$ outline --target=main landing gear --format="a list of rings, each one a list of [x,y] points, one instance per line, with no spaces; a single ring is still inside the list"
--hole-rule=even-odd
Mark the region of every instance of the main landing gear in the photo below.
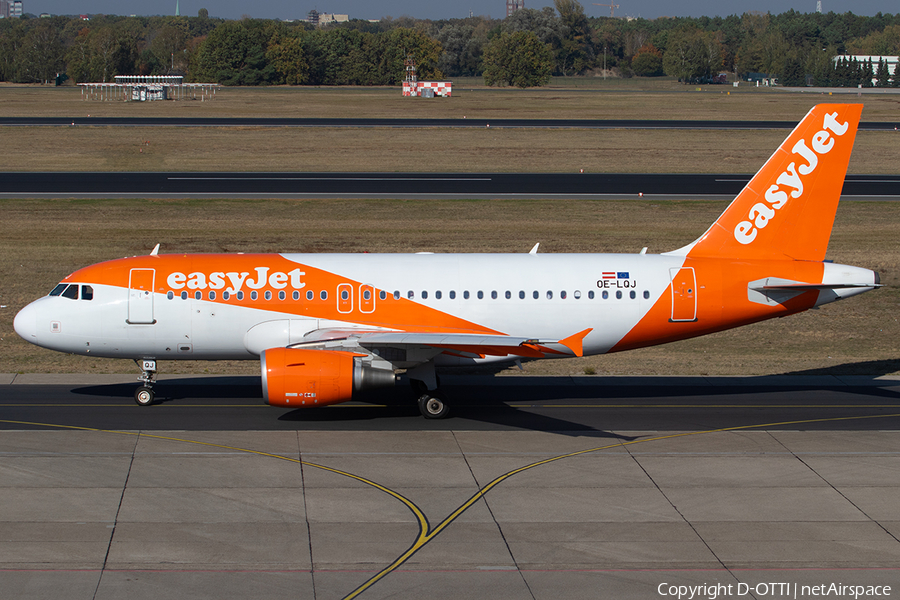
[[[427,419],[442,419],[448,416],[450,408],[444,393],[438,389],[433,389],[429,390],[427,384],[421,380],[411,379],[410,382],[414,392],[419,410],[423,417]],[[435,382],[439,387],[439,379],[435,378]]]
[[[134,397],[136,403],[141,406],[148,406],[154,403],[155,394],[152,388],[153,384],[153,379],[157,372],[156,360],[137,360],[136,358],[135,362],[142,371],[141,375],[137,380],[143,383],[135,390]]]
[[[443,393],[437,390],[433,390],[420,395],[417,401],[418,407],[424,418],[429,419],[442,419],[447,417],[449,413],[449,406]]]

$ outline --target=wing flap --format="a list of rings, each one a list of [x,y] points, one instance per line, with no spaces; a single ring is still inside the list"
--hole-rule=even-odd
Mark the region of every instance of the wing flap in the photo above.
[[[573,354],[577,356],[583,356],[583,339],[592,329],[586,329],[562,339],[542,339],[503,335],[456,333],[408,332],[376,330],[330,328],[309,333],[302,342],[291,345],[297,347],[308,347],[326,344],[330,346],[338,345],[363,349],[392,362],[419,362],[439,353],[472,358],[483,358],[487,356],[533,358],[543,358],[549,355],[563,356]]]
[[[501,335],[392,332],[363,334],[359,338],[359,344],[364,348],[424,346],[436,349],[448,354],[477,357],[494,356],[511,356],[527,358],[543,358],[549,355],[567,355],[566,349],[577,356],[583,356],[583,339],[593,329],[587,329],[560,340],[549,340]],[[563,351],[549,347],[557,344],[563,346]]]

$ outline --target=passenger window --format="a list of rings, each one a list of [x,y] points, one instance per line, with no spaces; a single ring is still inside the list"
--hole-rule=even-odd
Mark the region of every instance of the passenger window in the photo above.
[[[573,295],[575,299],[579,299],[581,298],[581,294],[580,290],[575,290],[577,291],[574,291]]]
[[[484,294],[483,291],[478,291],[477,293],[477,297],[479,300],[484,298]]]
[[[536,289],[533,293],[533,297],[534,299],[538,299],[539,297],[539,293]]]
[[[81,299],[89,301],[93,299],[93,288],[88,285],[81,285]]]
[[[258,296],[258,294],[256,291],[252,291],[250,295],[250,299],[254,301],[257,300]]]
[[[395,290],[393,294],[393,297],[395,300],[399,300],[401,296],[399,290]]]
[[[592,290],[588,292],[588,299],[594,299],[595,295],[594,291]]]
[[[451,300],[456,298],[456,292],[453,290],[452,289],[449,293],[449,297]]]
[[[349,299],[349,292],[346,290],[342,290],[341,293],[341,299],[346,301],[347,300]]]
[[[198,290],[197,292],[196,290],[194,296],[196,300],[201,300],[202,298],[202,292]]]
[[[312,290],[308,290],[306,294],[306,298],[308,301],[312,301],[314,297],[314,293]]]
[[[470,294],[467,290],[463,292],[463,295],[464,299],[468,299],[470,298]]]
[[[421,296],[422,299],[427,299],[428,297],[428,292],[426,291],[422,291]]]
[[[603,291],[602,294],[602,298],[604,299],[608,299],[609,295],[608,291]]]
[[[549,290],[546,292],[546,296],[548,300],[551,300],[553,297],[553,292]]]
[[[61,295],[66,298],[70,299],[77,300],[78,296],[78,285],[68,285]]]
[[[166,295],[167,299],[171,300],[174,298],[174,294],[172,290],[168,291]]]
[[[560,298],[562,299],[566,299],[567,295],[566,291],[561,291],[560,294]]]
[[[295,302],[296,301],[300,299],[300,296],[299,291],[294,290],[292,294],[292,298]]]
[[[491,298],[493,299],[497,299],[498,295],[497,291],[492,291],[491,294]]]
[[[266,300],[270,300],[272,299],[272,295],[271,291],[266,291],[264,294],[264,296]]]
[[[505,298],[507,299],[511,299],[512,295],[511,291],[507,290],[505,293]]]
[[[61,283],[56,286],[52,290],[49,295],[52,296],[58,296],[66,289],[67,285],[68,284]]]
[[[230,293],[227,291],[223,291],[223,292],[222,296],[223,300],[229,300],[230,296]]]
[[[236,295],[237,300],[242,301],[244,298],[244,292],[242,291],[238,291]]]
[[[645,299],[649,299],[650,297],[650,292],[645,290],[643,293],[643,298]]]
[[[519,299],[525,299],[525,292],[522,290],[520,290],[519,293]]]
[[[414,299],[414,292],[411,290],[410,289],[407,293],[408,300],[409,299]]]
[[[188,294],[187,291],[182,291],[180,295],[180,296],[182,300],[186,300],[188,298]],[[239,292],[239,300],[242,293]]]
[[[320,299],[324,301],[325,299],[326,301],[328,297],[328,293],[326,290],[322,290],[320,293]]]
[[[286,293],[282,290],[283,291],[279,291],[278,296],[279,300],[281,300],[282,301],[286,299]]]
[[[439,290],[435,292],[435,298],[437,299],[441,299],[442,297],[442,292]]]
[[[208,294],[208,299],[211,300],[215,300],[216,298],[216,292],[214,291],[210,291]]]
[[[636,292],[632,290],[629,295],[631,300],[636,298]]]
[[[616,294],[616,298],[618,299],[622,299],[622,293],[621,291],[617,291]]]
[[[382,300],[382,301],[386,299],[387,295],[386,291],[382,290],[380,291],[379,292],[379,299]]]

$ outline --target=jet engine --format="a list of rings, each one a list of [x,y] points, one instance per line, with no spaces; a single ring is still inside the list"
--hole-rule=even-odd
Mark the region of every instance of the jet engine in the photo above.
[[[261,355],[261,365],[263,396],[267,403],[273,406],[296,407],[325,406],[350,400],[354,392],[393,385],[397,379],[392,370],[374,368],[364,363],[365,354],[350,352],[277,347],[264,350]]]

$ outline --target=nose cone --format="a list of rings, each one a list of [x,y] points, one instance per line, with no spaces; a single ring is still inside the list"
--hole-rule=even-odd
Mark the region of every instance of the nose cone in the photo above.
[[[17,334],[25,340],[32,343],[37,343],[37,311],[33,303],[28,305],[18,312],[14,320],[14,328]]]

